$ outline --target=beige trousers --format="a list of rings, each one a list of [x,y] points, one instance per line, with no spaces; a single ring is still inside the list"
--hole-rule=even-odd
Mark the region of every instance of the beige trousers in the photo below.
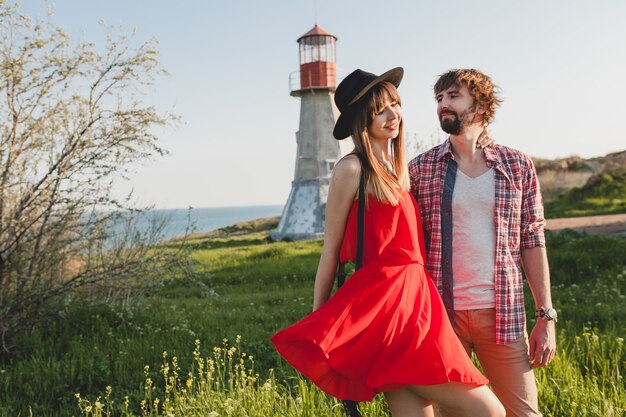
[[[481,309],[477,310],[461,310],[455,311],[455,330],[469,356],[474,351],[486,376],[490,381],[491,388],[505,408],[507,417],[538,417],[542,416],[538,409],[537,389],[533,371],[528,360],[528,337],[525,331],[523,337],[516,341],[505,345],[495,344],[495,309]]]

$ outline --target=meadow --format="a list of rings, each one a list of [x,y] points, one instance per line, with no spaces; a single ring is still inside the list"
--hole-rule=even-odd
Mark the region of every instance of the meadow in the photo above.
[[[546,198],[545,209],[547,218],[574,217],[626,213],[626,169],[614,169],[588,178],[589,173],[575,172],[570,171],[558,173],[550,179],[552,172],[546,172],[541,175],[542,189]],[[577,186],[570,187],[568,181],[585,178],[584,184]],[[559,191],[565,187],[566,191]]]
[[[322,241],[270,242],[266,230],[274,225],[273,221],[227,229],[189,240],[194,262],[193,273],[171,279],[159,291],[107,305],[76,297],[58,306],[64,319],[50,322],[21,338],[17,352],[0,357],[0,416],[240,416],[342,416],[340,405],[299,376],[277,356],[268,338],[275,332],[309,313],[314,276]],[[590,236],[567,231],[547,236],[555,306],[559,309],[557,357],[551,366],[536,372],[542,409],[545,416],[626,416],[626,351],[624,344],[626,309],[626,239],[620,237]],[[360,405],[367,416],[388,416],[383,400]],[[535,310],[527,296],[527,312]]]

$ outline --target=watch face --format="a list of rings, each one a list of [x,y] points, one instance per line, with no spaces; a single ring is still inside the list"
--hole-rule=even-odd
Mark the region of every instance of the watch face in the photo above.
[[[557,318],[557,314],[556,310],[552,308],[548,308],[545,313],[546,316],[550,319],[555,319]]]
[[[536,317],[539,318],[543,319],[545,321],[552,321],[556,322],[557,320],[557,311],[553,308],[544,309],[543,306],[542,308],[536,311]]]

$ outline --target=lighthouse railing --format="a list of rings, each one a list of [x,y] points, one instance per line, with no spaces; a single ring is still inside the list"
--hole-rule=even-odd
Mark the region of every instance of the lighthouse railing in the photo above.
[[[294,71],[289,74],[289,91],[290,93],[301,89],[300,78],[300,71]]]

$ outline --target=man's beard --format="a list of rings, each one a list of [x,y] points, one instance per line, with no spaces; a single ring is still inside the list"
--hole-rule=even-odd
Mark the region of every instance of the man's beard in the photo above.
[[[465,110],[459,115],[455,112],[451,110],[445,110],[441,112],[440,119],[440,123],[442,130],[447,133],[453,135],[457,135],[462,134],[463,128],[473,123],[474,118],[477,105],[474,103],[471,107]],[[443,120],[442,116],[446,114],[450,114],[454,116],[452,119],[448,118]]]

